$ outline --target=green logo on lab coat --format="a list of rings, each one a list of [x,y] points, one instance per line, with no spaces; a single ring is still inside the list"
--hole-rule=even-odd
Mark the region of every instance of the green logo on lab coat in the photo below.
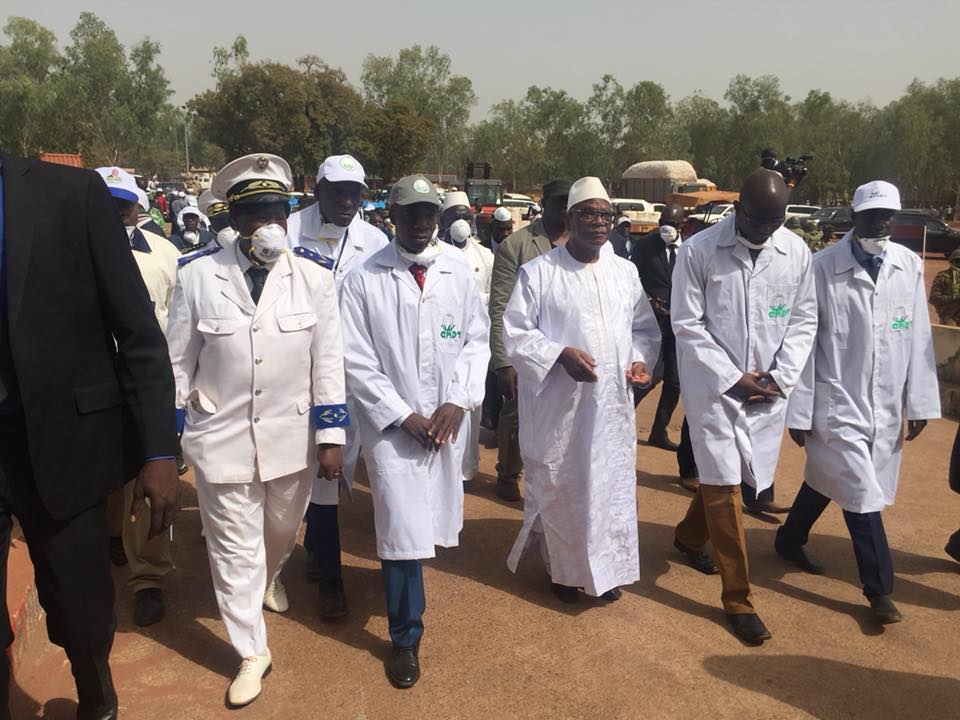
[[[768,318],[773,319],[779,319],[788,317],[791,309],[786,307],[784,299],[782,295],[777,295],[770,307],[768,314]]]
[[[891,326],[894,331],[900,331],[909,330],[912,324],[912,321],[908,319],[906,309],[903,307],[898,307],[894,315],[894,321]]]
[[[456,329],[455,322],[453,316],[447,313],[444,317],[441,323],[441,327],[440,338],[446,340],[455,340],[461,337],[462,332]]]

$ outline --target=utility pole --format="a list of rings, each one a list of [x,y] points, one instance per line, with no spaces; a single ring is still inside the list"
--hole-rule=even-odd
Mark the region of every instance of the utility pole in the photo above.
[[[186,174],[189,178],[190,172],[189,149],[189,118],[188,111],[185,105],[181,105],[181,109],[184,113],[185,137],[184,147],[185,151]]]

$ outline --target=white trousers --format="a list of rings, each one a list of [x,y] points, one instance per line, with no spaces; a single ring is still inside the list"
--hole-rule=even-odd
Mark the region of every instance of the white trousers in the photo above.
[[[467,444],[464,450],[462,465],[462,473],[464,482],[472,480],[477,474],[479,470],[479,448],[482,412],[482,407],[479,407],[467,414],[464,425],[469,427],[462,427],[461,432],[468,430]]]
[[[263,616],[262,602],[266,588],[279,572],[294,546],[298,529],[309,501],[312,477],[307,469],[297,473],[265,482],[213,484],[198,479],[197,489],[211,572],[217,603],[231,643],[241,658],[264,654],[267,647],[266,628]]]

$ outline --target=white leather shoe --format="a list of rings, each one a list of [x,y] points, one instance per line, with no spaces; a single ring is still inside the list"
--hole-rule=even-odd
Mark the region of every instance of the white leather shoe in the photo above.
[[[228,704],[235,707],[247,705],[257,698],[261,692],[262,686],[261,680],[270,672],[272,664],[272,658],[268,648],[264,655],[260,655],[244,658],[236,675],[228,690],[227,697]]]
[[[289,608],[289,603],[284,586],[278,577],[275,581],[268,586],[263,599],[263,606],[272,611],[278,613],[285,613]]]

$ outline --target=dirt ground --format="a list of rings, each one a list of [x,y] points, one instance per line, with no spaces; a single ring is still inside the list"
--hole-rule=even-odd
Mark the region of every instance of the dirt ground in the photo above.
[[[726,628],[719,604],[720,579],[700,575],[683,563],[671,544],[674,528],[692,497],[676,485],[675,455],[638,444],[638,490],[642,577],[613,605],[590,600],[566,607],[551,595],[539,559],[527,557],[516,576],[509,573],[504,561],[520,526],[521,508],[498,501],[492,488],[496,450],[483,450],[480,476],[468,484],[461,545],[426,563],[426,634],[421,648],[422,680],[410,691],[393,690],[382,671],[388,647],[381,578],[375,556],[371,499],[364,482],[342,509],[341,523],[349,617],[335,625],[321,621],[314,610],[315,589],[304,580],[304,549],[298,545],[284,574],[292,609],[266,618],[275,667],[260,699],[244,710],[227,711],[223,696],[237,664],[217,615],[192,485],[176,531],[177,570],[167,581],[168,616],[161,624],[141,631],[132,624],[132,597],[117,570],[119,630],[111,659],[121,698],[121,717],[148,720],[338,718],[368,720],[379,718],[821,718],[944,718],[960,716],[960,669],[956,666],[960,641],[960,566],[943,555],[943,544],[960,523],[960,499],[946,488],[947,461],[957,423],[940,420],[907,447],[898,504],[884,513],[897,576],[894,596],[906,621],[884,629],[874,623],[859,587],[853,553],[839,510],[832,505],[817,525],[808,550],[829,568],[826,577],[811,577],[784,565],[772,550],[776,519],[746,518],[756,603],[775,638],[760,648],[745,648]],[[75,693],[61,651],[39,640],[12,691],[14,718],[73,719]],[[778,498],[792,500],[801,479],[802,452],[786,440],[777,478]],[[652,393],[638,411],[639,436],[645,439],[658,394]]]

